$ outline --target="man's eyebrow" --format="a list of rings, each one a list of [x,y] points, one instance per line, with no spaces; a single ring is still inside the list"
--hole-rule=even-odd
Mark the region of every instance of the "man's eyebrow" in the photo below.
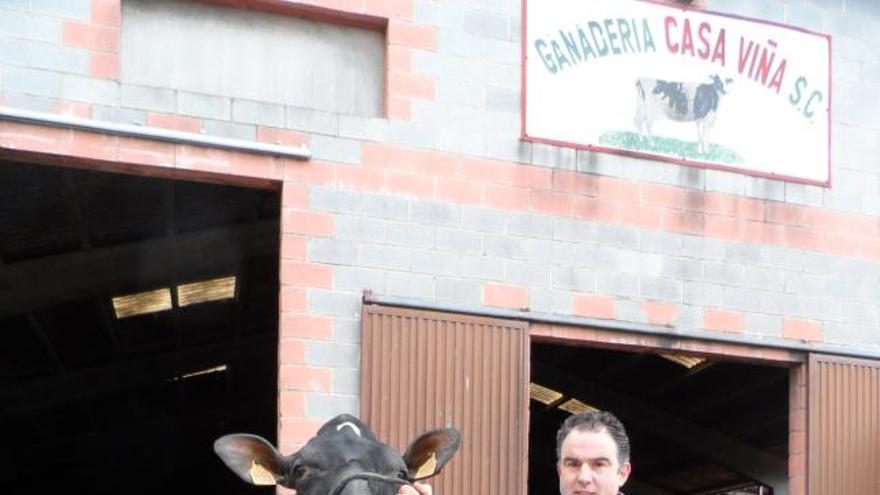
[[[596,462],[601,461],[610,462],[612,458],[603,456],[596,457],[584,459],[588,462]],[[579,458],[574,456],[564,456],[562,459],[563,462],[572,461],[579,463],[583,461]]]

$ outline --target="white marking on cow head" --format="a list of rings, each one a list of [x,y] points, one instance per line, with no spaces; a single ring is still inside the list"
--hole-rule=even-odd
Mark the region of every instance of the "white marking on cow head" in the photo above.
[[[345,422],[340,424],[339,424],[336,429],[337,431],[341,431],[343,428],[348,427],[352,429],[355,433],[357,436],[361,436],[361,432],[359,428],[354,424],[351,422]]]

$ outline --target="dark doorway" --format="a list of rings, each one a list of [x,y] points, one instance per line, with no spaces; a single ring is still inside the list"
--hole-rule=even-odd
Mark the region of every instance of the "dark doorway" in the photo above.
[[[0,426],[4,447],[0,451],[0,493],[36,493],[60,490],[95,494],[191,492],[220,493],[255,493],[219,462],[211,448],[216,436],[235,431],[249,431],[275,441],[277,418],[278,268],[280,195],[276,191],[65,168],[0,161],[0,336]]]
[[[756,480],[756,475],[785,479],[788,453],[789,369],[717,357],[662,354],[559,345],[552,343],[533,343],[531,353],[532,399],[530,403],[529,464],[529,495],[558,494],[558,480],[556,472],[555,434],[559,425],[573,411],[588,406],[612,411],[625,423],[631,440],[633,473],[624,489],[626,495],[698,495],[771,493]]]

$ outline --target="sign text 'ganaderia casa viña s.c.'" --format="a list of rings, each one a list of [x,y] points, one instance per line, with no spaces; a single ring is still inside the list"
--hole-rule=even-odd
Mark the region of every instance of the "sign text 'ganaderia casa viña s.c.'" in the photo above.
[[[830,37],[794,27],[635,0],[526,0],[524,54],[525,80],[524,139],[726,169],[823,185],[830,183]]]

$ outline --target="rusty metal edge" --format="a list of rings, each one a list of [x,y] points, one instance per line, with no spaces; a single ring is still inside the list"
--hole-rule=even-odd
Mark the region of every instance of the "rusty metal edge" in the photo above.
[[[363,304],[375,304],[405,308],[451,313],[528,322],[535,322],[610,330],[628,333],[664,337],[688,339],[720,343],[745,345],[807,353],[818,353],[839,356],[869,359],[880,359],[880,350],[863,349],[819,343],[797,342],[775,337],[762,337],[734,334],[719,334],[698,330],[680,331],[673,327],[615,320],[600,319],[569,315],[536,312],[525,309],[519,310],[512,309],[436,302],[385,295],[378,295],[370,291],[365,291],[363,295]]]

